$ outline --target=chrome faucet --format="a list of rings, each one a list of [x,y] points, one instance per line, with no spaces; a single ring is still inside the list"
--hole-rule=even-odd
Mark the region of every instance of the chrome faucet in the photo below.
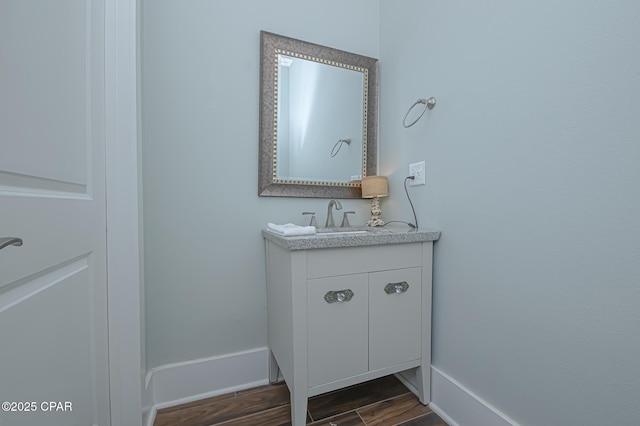
[[[341,210],[342,206],[340,202],[335,200],[331,200],[328,205],[327,213],[327,217],[325,225],[326,228],[335,226],[332,213],[332,209],[335,205],[336,210]]]

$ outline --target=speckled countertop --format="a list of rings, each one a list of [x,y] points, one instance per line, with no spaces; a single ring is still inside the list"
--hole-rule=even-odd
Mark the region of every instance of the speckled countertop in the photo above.
[[[265,229],[261,230],[263,237],[286,249],[293,250],[299,250],[331,248],[365,246],[433,241],[437,241],[440,237],[440,231],[424,229],[414,229],[404,226],[394,227],[390,226],[382,227],[370,227],[365,226],[348,228],[347,231],[359,231],[366,230],[366,233],[348,233],[339,235],[335,233],[326,236],[327,231],[337,231],[341,228],[319,229],[315,235],[290,236],[284,236]]]

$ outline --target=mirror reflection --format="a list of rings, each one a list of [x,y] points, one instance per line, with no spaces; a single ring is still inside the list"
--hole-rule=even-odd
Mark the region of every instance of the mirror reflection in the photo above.
[[[282,54],[278,54],[277,140],[276,175],[277,180],[302,180],[326,182],[344,182],[361,180],[363,171],[363,130],[366,117],[364,113],[364,73],[360,70],[326,64]]]

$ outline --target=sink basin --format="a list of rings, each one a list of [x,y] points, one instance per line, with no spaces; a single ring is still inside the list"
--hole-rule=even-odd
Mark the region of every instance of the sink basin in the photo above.
[[[345,228],[337,227],[321,228],[317,229],[317,235],[322,236],[330,236],[347,235],[351,235],[366,234],[370,232],[368,229],[363,229],[363,227],[357,226],[352,226],[350,227],[343,227]]]
[[[319,231],[316,235],[323,236],[327,236],[346,235],[363,234],[367,234],[368,232],[369,231],[361,230],[353,230],[351,231],[335,231],[325,232]]]

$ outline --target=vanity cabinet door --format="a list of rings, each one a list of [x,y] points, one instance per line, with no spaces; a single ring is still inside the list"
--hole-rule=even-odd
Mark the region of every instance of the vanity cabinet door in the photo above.
[[[307,280],[308,312],[308,386],[311,387],[368,372],[368,274],[355,274],[341,276],[312,279]]]
[[[422,315],[421,311],[422,297],[422,284],[421,267],[394,270],[371,273],[369,279],[370,319],[370,351],[369,356],[370,370],[375,370],[414,360],[421,358],[422,336]]]

